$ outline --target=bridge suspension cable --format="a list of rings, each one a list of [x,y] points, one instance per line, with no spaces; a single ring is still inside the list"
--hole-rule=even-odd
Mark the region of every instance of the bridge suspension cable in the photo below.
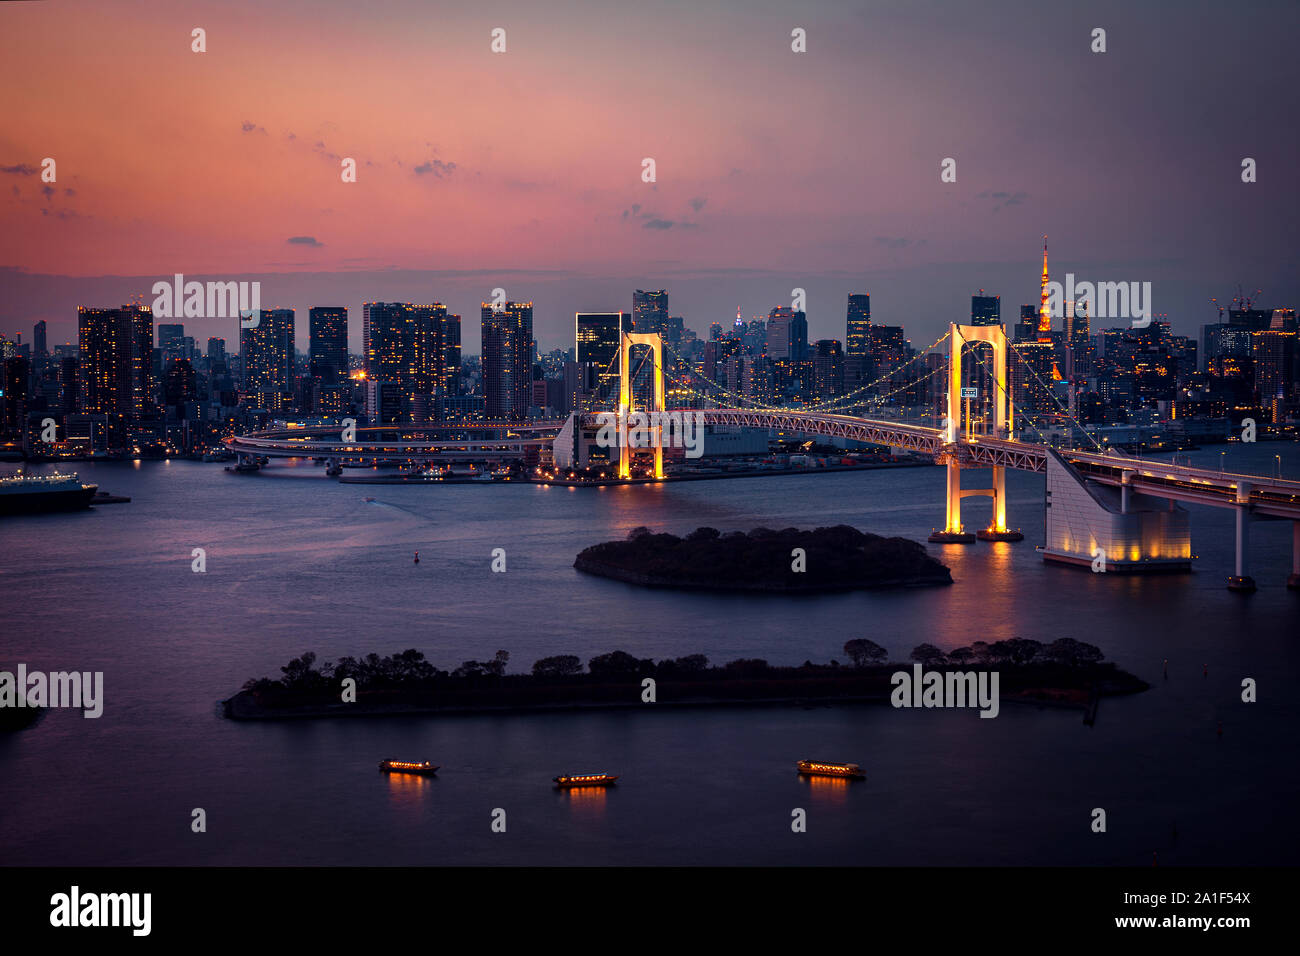
[[[854,403],[850,399],[890,379],[934,350],[949,337],[950,331],[945,333],[916,355],[885,374],[843,395],[816,404],[798,407],[798,411],[825,411],[841,405],[868,404],[873,401],[879,401],[888,396],[869,397],[866,402]],[[755,410],[762,411],[792,411],[789,406],[764,405],[742,395],[737,394],[716,383],[706,380],[706,387]],[[690,362],[665,343],[662,347],[685,367],[690,375],[702,378],[699,372],[695,371]],[[898,389],[893,390],[889,395],[895,394],[933,377],[933,373],[924,378],[916,380]],[[685,387],[684,383],[674,377],[674,382]],[[704,395],[710,400],[716,400],[710,396]],[[694,394],[699,394],[688,388]]]
[[[976,350],[975,353],[985,371],[989,373],[989,378],[993,381],[1003,393],[1004,396],[1010,403],[1011,397],[1002,383],[998,382],[995,374],[988,367],[988,356],[984,354],[985,350]],[[1029,426],[1035,433],[1045,446],[1050,446],[1050,443],[1045,435],[1034,423],[1032,416],[1024,415],[1025,420]],[[1024,361],[1023,357],[1017,352],[1015,353],[1021,364],[1037,377],[1036,373],[1033,373],[1033,369]],[[1106,449],[1102,448],[1088,432],[1084,428],[1084,433],[1090,438],[1100,451],[1106,451]],[[1067,411],[1067,416],[1077,424],[1079,424],[1073,416],[1069,416]],[[1049,389],[1049,395],[1055,402],[1055,397],[1051,395]],[[1041,386],[1043,384],[1040,378],[1038,380]],[[948,414],[952,414],[951,408]],[[1056,403],[1060,407],[1059,402]]]

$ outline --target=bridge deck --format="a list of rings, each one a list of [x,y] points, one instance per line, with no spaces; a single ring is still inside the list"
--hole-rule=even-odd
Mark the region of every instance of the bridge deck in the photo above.
[[[283,428],[225,439],[226,446],[237,453],[275,457],[351,457],[367,459],[426,460],[439,457],[443,450],[514,451],[551,442],[564,422],[496,423],[358,426],[355,441],[342,442],[338,427]],[[726,409],[680,410],[701,413],[704,423],[778,430],[878,444],[957,461],[967,467],[1002,467],[1042,473],[1046,468],[1048,446],[1002,438],[978,437],[949,444],[943,430],[926,426],[815,411]],[[1236,506],[1239,485],[1248,483],[1251,511],[1267,516],[1300,520],[1300,481],[1222,472],[1111,453],[1063,451],[1064,457],[1090,478],[1112,486],[1127,482],[1140,493],[1209,505]],[[599,425],[595,414],[582,416],[585,428]],[[384,435],[401,435],[401,440],[384,439]],[[451,432],[462,433],[457,437],[444,437]]]

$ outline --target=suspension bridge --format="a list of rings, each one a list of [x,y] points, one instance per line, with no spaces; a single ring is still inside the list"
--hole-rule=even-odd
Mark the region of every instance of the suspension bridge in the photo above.
[[[1248,570],[1250,526],[1258,520],[1289,520],[1292,524],[1292,565],[1287,587],[1300,590],[1300,482],[1277,477],[1229,473],[1131,456],[1097,446],[1094,450],[1054,449],[1030,419],[1025,422],[1041,441],[1018,439],[1009,372],[1015,349],[1009,347],[1003,326],[951,325],[947,333],[905,364],[916,363],[948,340],[947,362],[892,391],[867,395],[899,373],[899,369],[824,403],[800,408],[770,407],[706,381],[696,390],[686,376],[696,374],[654,333],[623,332],[616,360],[620,368],[617,409],[575,411],[565,422],[367,425],[344,437],[337,427],[277,429],[225,439],[243,464],[276,457],[323,458],[330,473],[336,473],[342,460],[376,463],[471,459],[496,460],[567,441],[576,433],[594,434],[602,417],[616,416],[618,436],[628,436],[630,422],[649,438],[642,445],[619,440],[618,476],[631,481],[634,458],[652,456],[644,471],[650,479],[666,479],[662,419],[666,411],[666,381],[695,401],[697,407],[672,409],[697,415],[705,426],[728,426],[861,442],[926,455],[946,468],[945,523],[929,540],[944,544],[1023,540],[1023,534],[1007,524],[1006,470],[1010,469],[1047,475],[1044,559],[1112,572],[1180,571],[1191,568],[1190,517],[1180,502],[1231,509],[1235,515],[1235,568],[1227,587],[1245,592],[1256,589]],[[860,413],[945,372],[947,416],[941,428],[868,416]],[[992,415],[975,420],[963,386],[963,363],[970,353],[981,363],[992,386]],[[972,497],[991,498],[990,522],[972,533],[963,521],[963,500]],[[645,400],[638,402],[631,356],[636,348],[647,348],[652,382]],[[988,472],[987,487],[962,487],[963,471]],[[685,376],[664,368],[664,350],[674,355]],[[1079,424],[1048,389],[1062,419]],[[1021,366],[1046,389],[1031,366]]]

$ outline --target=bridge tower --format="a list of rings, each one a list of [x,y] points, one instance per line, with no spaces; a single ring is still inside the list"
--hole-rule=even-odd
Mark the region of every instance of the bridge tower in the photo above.
[[[1013,438],[1013,409],[1008,372],[1007,342],[1004,328],[1000,325],[982,326],[953,324],[950,328],[950,363],[947,396],[947,421],[944,448],[940,459],[947,467],[946,522],[944,530],[933,533],[928,540],[940,543],[972,543],[977,539],[993,541],[1023,541],[1023,534],[1006,526],[1005,467],[992,465],[992,487],[985,489],[962,489],[960,476],[966,456],[963,451],[972,438],[968,398],[962,394],[963,348],[969,343],[987,343],[992,345],[994,364],[992,383],[995,390],[992,403],[994,411],[994,437],[1004,439]],[[992,517],[988,527],[973,534],[965,531],[961,517],[961,498],[974,496],[992,497]],[[962,411],[965,398],[967,411],[963,434]]]
[[[660,415],[665,409],[665,392],[663,366],[663,350],[660,334],[654,333],[622,332],[620,349],[620,383],[618,412],[619,460],[619,477],[624,479],[631,478],[631,450],[628,438],[629,417],[634,412],[630,360],[632,347],[636,345],[647,345],[651,348],[653,360],[654,398],[649,428],[655,452],[654,478],[664,478],[662,420]]]

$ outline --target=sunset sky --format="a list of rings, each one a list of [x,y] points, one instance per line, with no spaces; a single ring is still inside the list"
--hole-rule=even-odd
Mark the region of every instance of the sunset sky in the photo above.
[[[1300,307],[1295,49],[1300,6],[1294,3],[946,3],[918,0],[866,4],[724,0],[703,11],[691,2],[343,2],[47,2],[0,4],[0,73],[6,104],[0,131],[0,332],[29,341],[33,321],[48,319],[51,343],[75,340],[76,305],[115,306],[179,271],[191,279],[260,279],[263,305],[296,308],[302,348],[310,305],[349,306],[354,350],[359,344],[363,300],[442,301],[463,315],[466,352],[478,350],[478,303],[500,285],[513,300],[534,300],[540,347],[570,347],[574,310],[630,309],[633,288],[668,288],[672,311],[697,330],[788,303],[792,287],[807,288],[810,338],[843,337],[846,293],[871,292],[874,320],[903,326],[921,347],[969,312],[969,296],[981,287],[1002,295],[1006,322],[1036,296],[1042,234],[1050,234],[1054,278],[1152,281],[1154,304],[1184,335],[1215,319],[1209,298],[1231,299],[1239,281],[1267,307]],[[187,320],[188,334],[238,339],[234,320]],[[1244,156],[1258,160],[1258,183],[1242,184],[1239,169]],[[340,158],[357,159],[358,182],[341,182]],[[1093,27],[1107,29],[1107,53],[1089,52]],[[944,157],[957,159],[957,183],[939,182]],[[191,53],[192,28],[206,29],[207,53]],[[57,183],[41,182],[42,158],[57,160]],[[507,52],[490,52],[492,28],[506,29]],[[808,53],[791,52],[793,28],[806,29]],[[658,182],[641,182],[642,158],[655,158]]]

